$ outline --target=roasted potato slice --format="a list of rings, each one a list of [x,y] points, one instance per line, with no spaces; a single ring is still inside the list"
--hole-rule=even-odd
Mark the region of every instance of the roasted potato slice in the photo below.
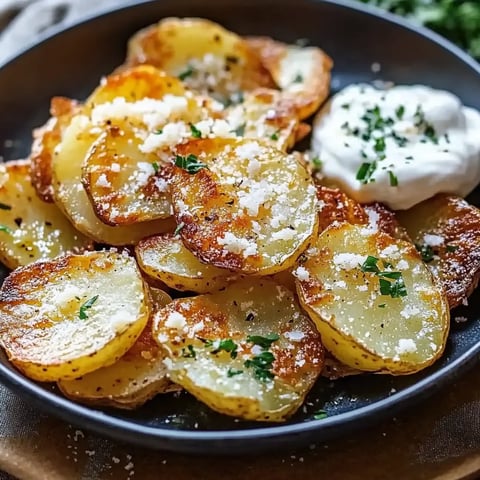
[[[50,113],[52,116],[45,125],[32,131],[34,139],[30,156],[31,162],[30,176],[34,187],[38,196],[45,202],[54,203],[52,179],[52,164],[54,151],[56,147],[61,140],[63,132],[70,122],[74,114],[78,112],[80,107],[78,103],[74,100],[62,97],[53,97],[51,101]]]
[[[230,415],[250,420],[281,421],[297,410],[322,369],[324,353],[320,338],[314,326],[301,310],[290,291],[268,279],[245,279],[229,286],[223,292],[176,300],[154,315],[154,336],[167,352],[166,364],[172,379],[214,410]]]
[[[439,280],[446,292],[450,308],[467,303],[467,299],[477,286],[480,276],[480,210],[460,197],[442,194],[427,200],[405,211],[398,211],[397,215],[401,224],[405,226],[427,265],[432,272],[435,278]]]
[[[346,365],[359,370],[397,374],[408,374],[416,372],[432,364],[443,353],[449,328],[449,310],[444,291],[435,285],[431,273],[426,267],[412,244],[362,226],[344,223],[339,225],[333,225],[320,234],[316,247],[318,254],[308,258],[303,265],[302,278],[297,277],[297,290],[302,305],[316,324],[326,348],[338,359]]]
[[[142,143],[128,123],[123,123],[121,128],[118,124],[109,126],[94,142],[87,153],[82,170],[82,182],[97,216],[103,222],[112,226],[120,226],[131,225],[136,223],[171,217],[173,212],[168,191],[167,181],[162,176],[162,170],[158,165],[158,157],[153,153],[145,153],[140,150]]]
[[[347,222],[353,224],[364,224],[368,223],[368,216],[362,206],[339,189],[320,185],[316,185],[317,191],[319,218],[319,231],[321,232],[335,222]]]
[[[183,224],[180,234],[186,247],[203,262],[242,273],[267,275],[289,268],[316,235],[318,222],[316,207],[316,190],[306,169],[292,156],[287,155],[255,140],[206,139],[193,141],[178,147],[177,164],[172,170],[171,188],[172,198],[177,224]]]
[[[369,224],[373,227],[383,232],[388,234],[394,238],[411,242],[410,236],[407,231],[400,223],[397,217],[399,212],[395,212],[391,210],[386,206],[378,202],[362,205],[363,208],[369,219]]]
[[[82,166],[93,144],[100,134],[97,126],[92,126],[87,117],[82,115],[78,115],[72,119],[71,123],[65,132],[62,141],[57,148],[53,164],[53,171],[56,202],[65,214],[72,222],[79,231],[96,241],[113,245],[135,244],[141,239],[155,234],[173,230],[175,223],[168,219],[164,219],[123,226],[108,226],[98,219],[82,184]]]
[[[257,54],[266,68],[272,76],[276,84],[282,90],[282,97],[285,102],[291,102],[295,107],[299,119],[305,119],[314,113],[328,96],[330,87],[330,74],[333,64],[331,59],[320,49],[316,47],[303,47],[292,45],[287,45],[267,37],[252,37],[247,39],[247,43]]]
[[[210,94],[222,101],[238,100],[239,93],[261,86],[273,87],[274,83],[255,52],[242,38],[211,21],[197,18],[165,18],[158,23],[136,33],[129,42],[126,66],[149,64],[164,70],[170,75],[178,76],[187,86],[197,92]]]
[[[67,252],[78,252],[92,248],[92,242],[77,231],[59,209],[53,204],[44,202],[37,196],[30,179],[30,163],[27,159],[0,164],[0,259],[8,268],[12,269],[29,264],[40,259],[50,259]]]
[[[163,361],[165,357],[162,351],[152,335],[152,324],[150,320],[134,344],[118,361],[111,365],[91,372],[73,380],[62,380],[57,384],[64,395],[73,400],[89,404],[110,406],[123,409],[134,409],[142,405],[157,394],[178,390],[178,387],[170,382]],[[155,294],[162,301],[154,303],[154,309],[160,309],[172,300],[165,292]]]
[[[357,375],[366,373],[359,370],[355,369],[345,365],[330,354],[328,352],[325,357],[324,364],[321,374],[321,376],[329,379],[330,380],[335,380],[349,376]]]
[[[168,94],[176,96],[183,96],[187,93],[181,81],[150,65],[141,65],[107,76],[88,98],[82,110],[85,115],[90,115],[93,109],[98,105],[112,102],[120,97],[131,103],[147,98],[152,99],[160,99]]]
[[[64,379],[72,379],[116,362],[134,343],[145,327],[150,313],[150,302],[147,290],[134,259],[125,254],[111,252],[92,252],[81,255],[70,254],[57,259],[44,262],[40,261],[14,271],[6,279],[0,292],[0,341],[10,361],[28,377],[41,381],[56,381]]]
[[[202,263],[186,248],[178,235],[166,234],[147,238],[139,242],[135,248],[136,257],[140,267],[146,275],[154,279],[159,280],[169,287],[181,291],[191,291],[199,293],[205,293],[215,291],[226,286],[231,281],[238,278],[238,274],[210,265]]]
[[[279,91],[270,89],[258,89],[246,94],[243,103],[228,107],[225,112],[226,119],[238,137],[258,138],[280,150],[287,151],[300,139],[309,133],[309,127],[305,130],[303,126],[301,128],[297,118],[295,109],[289,104],[283,101]],[[300,134],[298,129],[303,130]]]

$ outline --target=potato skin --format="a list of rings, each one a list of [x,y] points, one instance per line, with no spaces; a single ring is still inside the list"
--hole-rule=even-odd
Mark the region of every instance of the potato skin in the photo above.
[[[468,298],[477,287],[480,277],[480,210],[463,199],[455,196],[441,194],[425,201],[406,211],[397,212],[398,219],[407,230],[414,243],[420,248],[428,246],[425,242],[425,235],[436,236],[442,243],[432,248],[432,258],[428,259],[427,266],[445,289],[449,304],[451,309],[466,303]]]

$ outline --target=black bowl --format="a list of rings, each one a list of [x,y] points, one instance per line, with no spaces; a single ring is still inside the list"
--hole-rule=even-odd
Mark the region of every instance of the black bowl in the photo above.
[[[307,37],[312,44],[321,46],[336,61],[332,84],[334,91],[352,82],[367,82],[380,79],[409,84],[421,83],[453,91],[468,105],[480,108],[480,67],[469,57],[451,44],[425,29],[415,27],[396,17],[355,4],[341,1],[273,0],[165,0],[142,2],[96,17],[53,35],[9,62],[0,69],[0,138],[14,140],[1,146],[5,159],[22,157],[28,153],[31,141],[31,130],[47,119],[50,96],[59,95],[83,98],[95,87],[101,75],[108,73],[123,61],[127,38],[137,30],[166,16],[196,16],[210,18],[241,34],[265,34],[287,42]],[[84,407],[63,398],[54,387],[36,384],[19,374],[9,363],[4,354],[0,354],[0,377],[7,385],[36,402],[38,406],[68,421],[126,441],[151,447],[187,452],[243,453],[283,446],[296,446],[342,434],[353,428],[359,428],[418,400],[448,382],[476,360],[480,352],[480,291],[470,298],[470,305],[452,314],[469,317],[469,323],[453,324],[445,353],[436,364],[416,375],[400,377],[367,375],[330,382],[321,378],[312,390],[303,409],[285,424],[277,425],[242,422],[214,413],[187,394],[158,397],[134,413]],[[329,417],[322,420],[314,420],[314,412],[319,409],[327,410]],[[480,191],[469,197],[473,203],[480,205]],[[377,74],[372,67],[375,62],[381,67]]]

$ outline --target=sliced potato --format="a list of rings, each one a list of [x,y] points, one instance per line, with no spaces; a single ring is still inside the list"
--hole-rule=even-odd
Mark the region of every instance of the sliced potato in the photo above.
[[[132,225],[136,223],[171,217],[173,212],[168,191],[167,181],[162,176],[162,170],[158,165],[158,157],[153,153],[144,153],[140,149],[142,142],[135,134],[134,130],[125,122],[121,127],[117,124],[108,127],[92,144],[86,156],[82,171],[82,182],[97,216],[103,222],[112,226]]]
[[[167,352],[166,364],[172,379],[211,408],[222,413],[251,420],[281,421],[297,410],[322,369],[324,352],[319,336],[310,320],[303,314],[290,291],[268,279],[245,279],[229,286],[223,292],[176,300],[154,315],[154,336]]]
[[[52,165],[54,150],[62,138],[62,133],[68,125],[72,117],[80,108],[76,101],[62,97],[53,97],[51,101],[50,113],[52,116],[45,125],[33,131],[34,140],[30,157],[31,161],[31,169],[30,174],[32,182],[37,194],[43,201],[51,203],[54,201],[52,178]]]
[[[54,260],[34,263],[16,270],[7,277],[0,292],[0,340],[10,361],[28,377],[41,381],[57,381],[63,379],[72,379],[116,362],[133,345],[145,326],[150,313],[150,303],[147,290],[134,259],[125,254],[111,252],[92,252],[81,255],[67,255]]]
[[[199,293],[205,293],[215,291],[226,286],[231,281],[238,278],[238,274],[210,265],[202,263],[184,246],[180,237],[172,234],[165,234],[148,238],[139,242],[135,248],[136,257],[140,267],[149,277],[161,281],[170,288],[182,291],[191,291]]]
[[[238,137],[258,138],[280,150],[285,151],[292,147],[297,140],[309,133],[309,128],[300,127],[296,112],[292,104],[282,100],[280,91],[262,88],[246,94],[242,103],[228,107],[225,112],[225,117]],[[303,130],[300,134],[298,129]]]
[[[406,229],[401,225],[397,217],[398,213],[391,210],[386,206],[378,202],[362,205],[363,208],[369,219],[369,224],[381,231],[388,234],[394,238],[411,242],[411,240]]]
[[[30,174],[30,162],[26,160],[22,160],[0,164],[0,259],[8,268],[12,269],[29,264],[40,259],[44,260],[53,258],[68,252],[80,252],[93,247],[92,242],[77,231],[55,204],[46,203],[39,199],[31,183]]]
[[[168,219],[163,219],[131,225],[111,227],[105,224],[97,218],[82,183],[82,166],[93,144],[100,134],[98,127],[92,127],[86,116],[78,115],[73,118],[71,123],[65,132],[62,140],[55,153],[53,165],[53,171],[56,202],[79,231],[96,241],[116,245],[134,244],[143,238],[155,234],[173,230],[175,223]]]
[[[94,107],[103,104],[112,102],[119,97],[124,99],[128,102],[135,102],[146,98],[155,99],[160,99],[168,94],[178,96],[184,96],[186,91],[181,81],[150,65],[142,65],[130,68],[118,73],[107,76],[88,98],[82,111],[85,115],[89,115]]]
[[[326,354],[323,368],[320,376],[330,379],[328,380],[335,380],[349,376],[357,375],[365,373],[360,370],[355,369],[345,365],[338,360],[330,354]]]
[[[406,228],[417,248],[422,252],[422,256],[435,278],[439,280],[446,292],[450,308],[466,303],[468,297],[477,286],[480,278],[480,210],[463,199],[459,197],[448,195],[438,195],[417,205],[406,211],[397,212],[398,219]]]
[[[436,286],[431,275],[412,244],[362,226],[345,223],[329,227],[320,235],[316,247],[318,254],[310,258],[302,265],[305,271],[302,279],[297,278],[297,289],[302,305],[316,324],[326,348],[345,365],[361,370],[397,374],[407,374],[416,372],[432,364],[443,352],[449,328],[449,311],[447,301],[442,289]]]
[[[368,217],[362,206],[339,189],[327,187],[322,185],[316,185],[317,191],[319,218],[319,228],[320,232],[324,230],[335,222],[347,222],[353,224],[366,224],[368,221]]]
[[[318,222],[316,207],[316,190],[306,169],[292,156],[287,155],[255,140],[232,140],[219,138],[193,141],[178,147],[178,156],[188,162],[202,162],[207,166],[192,174],[179,166],[173,167],[171,183],[172,201],[177,222],[184,225],[180,232],[183,242],[192,253],[205,263],[247,274],[271,274],[289,268],[316,235]]]
[[[282,90],[282,97],[285,101],[292,102],[295,106],[299,119],[305,119],[314,113],[328,96],[330,85],[330,74],[333,64],[331,59],[320,49],[316,47],[303,47],[283,44],[266,37],[253,37],[247,39],[248,45],[254,49],[261,59],[263,64],[272,76],[276,84]]]
[[[111,365],[91,372],[73,380],[61,380],[58,385],[63,394],[73,400],[89,404],[111,406],[124,409],[133,409],[139,407],[159,393],[165,393],[180,389],[176,385],[172,384],[167,376],[166,368],[163,362],[165,356],[152,335],[152,324],[150,320],[134,344],[118,361]],[[155,293],[156,298],[161,301],[154,302],[154,309],[160,309],[172,300],[168,295],[160,290]]]
[[[264,67],[254,50],[239,36],[208,20],[193,18],[165,18],[158,23],[136,33],[129,42],[126,65],[150,64],[180,78],[190,88],[198,92],[211,94],[218,99],[228,101],[240,92],[260,86],[272,87],[274,85],[270,75]]]

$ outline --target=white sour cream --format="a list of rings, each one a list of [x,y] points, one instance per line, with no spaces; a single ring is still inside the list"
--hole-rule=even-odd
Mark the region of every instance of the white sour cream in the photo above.
[[[393,209],[406,209],[440,192],[456,194],[463,197],[472,191],[480,181],[480,113],[472,108],[464,107],[456,96],[448,92],[434,89],[424,86],[397,86],[387,90],[380,90],[368,85],[351,85],[334,96],[329,106],[318,115],[314,123],[311,148],[321,161],[323,174],[359,202],[365,203],[376,201],[384,203]]]

